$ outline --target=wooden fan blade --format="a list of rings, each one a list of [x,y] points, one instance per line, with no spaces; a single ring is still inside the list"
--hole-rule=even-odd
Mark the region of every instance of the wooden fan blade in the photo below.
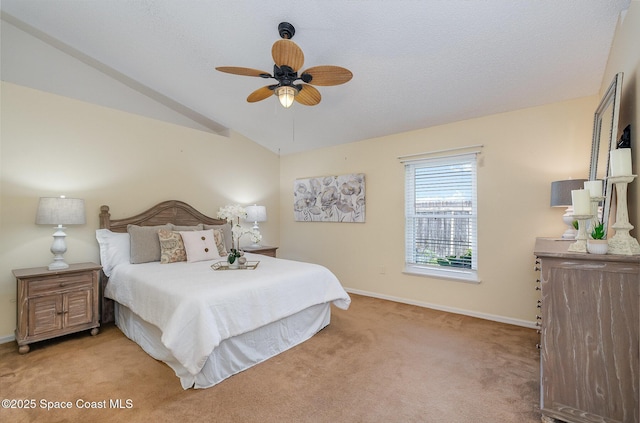
[[[266,86],[261,88],[260,88],[251,93],[247,98],[247,101],[251,103],[260,101],[265,99],[274,94],[274,90],[270,89],[270,86]]]
[[[275,63],[278,67],[285,66],[291,67],[294,71],[298,71],[304,63],[304,55],[300,47],[292,41],[286,39],[282,39],[274,42],[272,49],[272,56]]]
[[[320,86],[330,86],[343,84],[351,80],[353,75],[348,69],[337,66],[326,65],[324,66],[318,66],[312,67],[304,71],[301,75],[308,74],[312,76],[312,80],[307,83]]]
[[[309,106],[317,105],[321,100],[321,95],[319,91],[314,87],[307,84],[302,84],[301,86],[302,88],[294,98],[298,103]]]
[[[273,77],[267,72],[251,68],[237,67],[216,67],[215,69],[222,72],[238,75],[246,76],[265,77]]]

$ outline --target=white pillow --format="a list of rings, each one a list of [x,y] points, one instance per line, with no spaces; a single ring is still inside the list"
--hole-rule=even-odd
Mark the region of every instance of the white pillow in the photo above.
[[[96,232],[96,238],[99,244],[100,250],[100,258],[103,271],[108,278],[111,274],[113,268],[119,264],[124,263],[129,263],[130,259],[130,238],[128,233],[116,233],[106,229],[98,229]]]
[[[179,231],[184,244],[188,262],[195,262],[215,259],[220,257],[215,241],[213,228],[208,230],[196,231]]]

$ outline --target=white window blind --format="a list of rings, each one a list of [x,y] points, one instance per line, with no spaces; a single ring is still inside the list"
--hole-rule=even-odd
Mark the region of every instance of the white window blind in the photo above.
[[[443,157],[405,162],[405,272],[414,273],[472,281],[477,281],[477,207],[476,182],[477,176],[476,153]]]

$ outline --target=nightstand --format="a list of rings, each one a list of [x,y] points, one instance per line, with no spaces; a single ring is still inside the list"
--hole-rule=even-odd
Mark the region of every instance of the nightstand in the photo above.
[[[12,270],[17,282],[17,328],[15,332],[16,339],[21,354],[27,353],[30,348],[28,344],[89,329],[91,329],[91,335],[96,335],[99,330],[99,274],[102,266],[92,263],[70,264],[68,269],[53,270],[43,267]]]
[[[255,247],[254,246],[250,246],[242,247],[242,250],[246,252],[260,254],[267,256],[274,257],[276,257],[276,251],[279,247],[265,246],[261,246],[263,245]]]

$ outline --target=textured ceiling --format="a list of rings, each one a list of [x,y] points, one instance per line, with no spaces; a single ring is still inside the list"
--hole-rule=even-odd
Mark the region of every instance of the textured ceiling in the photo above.
[[[618,17],[628,8],[630,0],[395,0],[303,0],[271,2],[265,1],[130,0],[90,1],[66,0],[1,0],[4,21],[18,24],[63,50],[68,49],[98,69],[107,70],[148,94],[221,134],[228,127],[277,153],[287,154],[392,134],[496,113],[598,94]],[[323,101],[313,108],[295,103],[289,110],[281,107],[274,96],[258,103],[246,103],[247,94],[271,82],[260,78],[230,75],[213,70],[216,66],[242,66],[272,72],[271,45],[279,39],[277,23],[289,21],[297,28],[293,39],[305,53],[305,68],[318,65],[337,65],[350,69],[355,76],[346,85],[319,88]],[[100,92],[94,93],[98,104]]]

